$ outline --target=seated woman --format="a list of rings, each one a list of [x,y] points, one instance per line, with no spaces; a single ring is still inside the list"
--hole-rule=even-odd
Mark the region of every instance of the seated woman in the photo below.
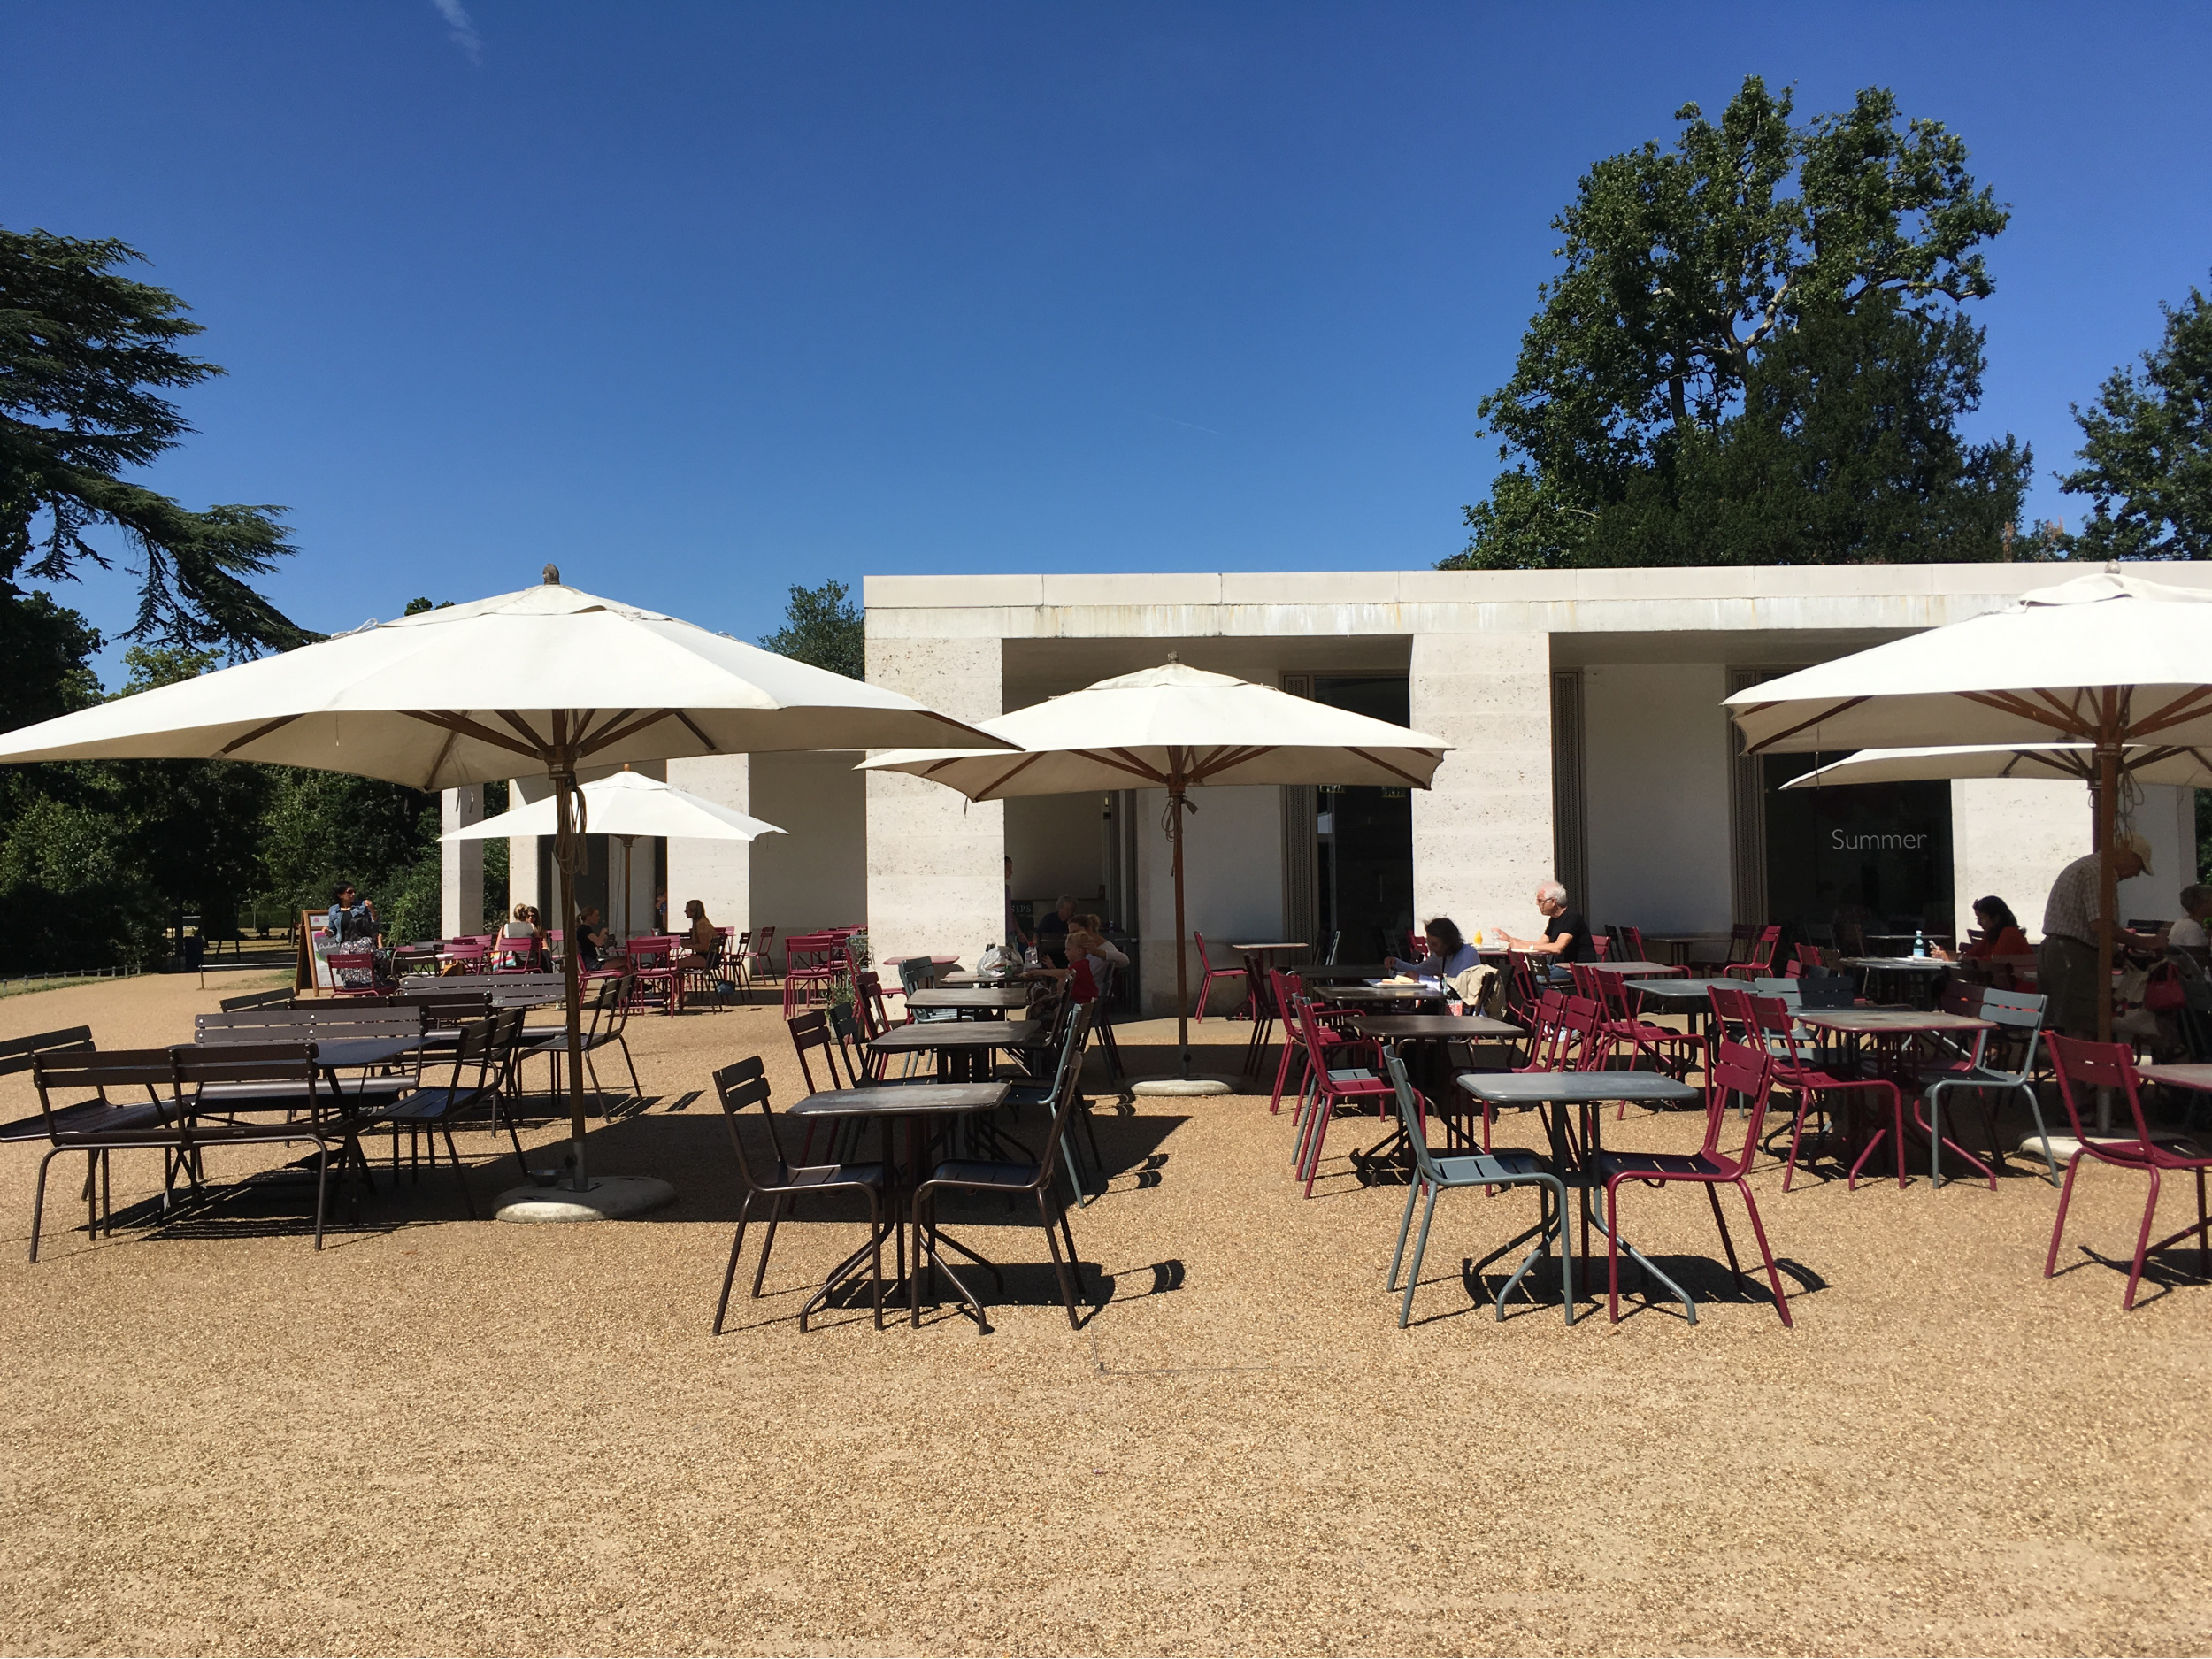
[[[2193,885],[2181,889],[2179,902],[2185,912],[2184,917],[2171,925],[2168,936],[2169,946],[2203,950],[2208,947],[2207,917],[2212,917],[2212,887]]]
[[[1071,917],[1065,946],[1070,981],[1069,994],[1078,1003],[1094,1002],[1102,994],[1109,980],[1105,964],[1125,969],[1130,965],[1128,956],[1105,937],[1101,918],[1092,913]]]
[[[1438,918],[1425,924],[1425,939],[1429,953],[1417,963],[1405,963],[1395,957],[1386,957],[1386,969],[1394,974],[1403,971],[1416,978],[1448,979],[1481,963],[1479,952],[1465,941],[1458,927],[1450,918]]]
[[[680,936],[681,943],[677,965],[688,968],[713,967],[718,962],[721,944],[720,933],[708,918],[702,902],[695,899],[686,902],[687,928]]]
[[[1976,901],[1972,908],[1982,938],[1966,946],[1957,956],[1939,946],[1931,945],[1931,954],[1939,959],[1976,961],[2032,956],[2034,953],[2012,910],[2001,898],[1993,895]]]
[[[607,936],[601,924],[598,908],[587,906],[580,910],[577,933],[579,970],[588,972],[600,968]]]

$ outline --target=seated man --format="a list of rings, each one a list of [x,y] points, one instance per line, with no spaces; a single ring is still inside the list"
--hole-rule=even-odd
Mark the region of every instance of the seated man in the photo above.
[[[1537,908],[1547,919],[1543,938],[1537,940],[1522,939],[1508,933],[1502,935],[1508,947],[1532,956],[1548,957],[1554,965],[1569,963],[1589,963],[1597,960],[1588,923],[1580,912],[1569,909],[1567,889],[1555,879],[1541,884],[1535,894]]]
[[[1075,915],[1077,901],[1071,895],[1062,895],[1057,901],[1055,911],[1037,923],[1035,932],[1035,941],[1041,960],[1046,965],[1064,968],[1068,966],[1067,940]]]

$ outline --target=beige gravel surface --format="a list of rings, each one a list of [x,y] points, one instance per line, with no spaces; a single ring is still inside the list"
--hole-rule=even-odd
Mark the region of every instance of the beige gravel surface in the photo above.
[[[148,1225],[155,1160],[119,1159],[117,1199],[136,1225],[88,1241],[70,1159],[58,1164],[45,1258],[23,1262],[36,1148],[0,1148],[1,1647],[10,1652],[2198,1652],[2212,1642],[2206,1496],[2212,1290],[2173,1263],[2163,1290],[2125,1316],[2111,1258],[2131,1244],[2141,1184],[2106,1171],[2085,1176],[2062,1277],[2039,1278],[2055,1197],[2044,1184],[1780,1187],[1770,1158],[1754,1181],[1792,1290],[1795,1331],[1730,1289],[1699,1197],[1636,1190],[1627,1213],[1639,1240],[1714,1294],[1694,1330],[1663,1302],[1564,1329],[1556,1301],[1517,1302],[1500,1325],[1460,1273],[1529,1219],[1532,1199],[1452,1194],[1442,1207],[1412,1330],[1399,1332],[1384,1281],[1404,1189],[1362,1186],[1339,1155],[1310,1202],[1289,1179],[1290,1123],[1252,1097],[1144,1102],[1101,1115],[1114,1190],[1072,1220],[1098,1310],[1070,1332],[1036,1232],[1000,1210],[971,1211],[964,1234],[1012,1268],[988,1338],[945,1311],[878,1333],[856,1309],[800,1334],[791,1315],[858,1229],[842,1219],[786,1227],[760,1300],[717,1340],[708,1324],[736,1204],[734,1164],[708,1080],[714,1066],[759,1051],[785,1098],[797,1085],[778,1015],[758,1009],[633,1023],[649,1104],[594,1132],[596,1168],[672,1179],[678,1203],[639,1222],[556,1228],[464,1221],[450,1171],[382,1189],[317,1256],[296,1197],[262,1195],[163,1229]],[[219,993],[177,977],[42,993],[0,1002],[0,1036],[88,1021],[104,1047],[179,1040]],[[1608,1133],[1618,1145],[1694,1146],[1692,1117],[1634,1114]],[[512,1178],[477,1129],[464,1135],[480,1205]],[[1373,1121],[1338,1125],[1333,1152],[1376,1139]],[[19,1077],[0,1081],[7,1117],[32,1102]]]

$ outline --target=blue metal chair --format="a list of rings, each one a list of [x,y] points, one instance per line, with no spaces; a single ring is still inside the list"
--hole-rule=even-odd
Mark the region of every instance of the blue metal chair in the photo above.
[[[1485,1154],[1436,1156],[1426,1143],[1420,1099],[1408,1079],[1402,1060],[1394,1053],[1386,1055],[1386,1063],[1415,1164],[1415,1179],[1411,1184],[1390,1274],[1389,1289],[1395,1293],[1416,1203],[1425,1187],[1429,1194],[1405,1285],[1398,1324],[1406,1328],[1438,1199],[1444,1189],[1537,1185],[1542,1202],[1538,1225],[1526,1230],[1476,1264],[1477,1271],[1532,1237],[1537,1240],[1494,1298],[1497,1317],[1503,1321],[1505,1299],[1540,1258],[1548,1255],[1553,1238],[1559,1239],[1565,1323],[1571,1327],[1575,1316],[1571,1246],[1566,1229],[1567,1187],[1545,1158],[1533,1152],[1509,1149]]]
[[[1993,1169],[1941,1134],[1940,1102],[1945,1090],[1962,1089],[2001,1094],[2016,1092],[2024,1095],[2035,1121],[2037,1140],[2047,1164],[2047,1179],[2055,1186],[2059,1182],[2058,1171],[2032,1077],[2047,998],[2042,995],[1986,987],[1980,991],[1977,1013],[2003,1029],[2006,1046],[2022,1040],[2016,1068],[1989,1064],[1988,1032],[1978,1033],[1972,1054],[1957,1065],[1923,1071],[1918,1079],[1924,1089],[1915,1114],[1931,1141],[1932,1185],[1941,1187],[1940,1152],[1947,1144],[1988,1178],[1993,1189],[1995,1179]],[[2003,1155],[1996,1144],[1993,1119],[1992,1154],[2001,1163]]]
[[[1066,1018],[1058,1064],[1049,1083],[1016,1083],[1009,1090],[1008,1105],[1018,1107],[1033,1105],[1052,1109],[1071,1083],[1071,1075],[1080,1073],[1087,1037],[1093,1025],[1094,1004],[1074,1005]],[[1102,1172],[1098,1193],[1090,1191],[1080,1168],[1084,1159],[1071,1129],[1059,1141],[1061,1156],[1079,1206],[1084,1207],[1103,1194],[1106,1185],[1087,1102],[1078,1083],[1071,1110],[1073,1118],[1081,1120],[1091,1146],[1089,1163]]]

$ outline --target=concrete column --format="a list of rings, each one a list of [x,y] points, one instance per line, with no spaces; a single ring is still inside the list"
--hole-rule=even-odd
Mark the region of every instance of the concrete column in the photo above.
[[[669,838],[667,852],[670,927],[680,930],[686,902],[695,898],[703,903],[709,918],[718,926],[746,931],[751,927],[751,847],[745,841]],[[750,761],[745,755],[672,759],[667,764],[668,783],[740,811],[750,813]],[[634,847],[634,864],[642,864],[642,875],[634,874],[632,893],[636,924],[632,932],[649,931],[652,898],[652,842],[640,840]]]
[[[1456,746],[1435,773],[1432,788],[1411,795],[1416,917],[1449,916],[1468,932],[1504,926],[1525,936],[1541,929],[1532,895],[1539,883],[1553,875],[1552,780],[1549,637],[1543,633],[1485,633],[1414,635],[1409,673],[1411,725]]]
[[[442,888],[440,936],[449,938],[474,933],[481,927],[484,905],[483,844],[474,840],[441,844]],[[442,793],[440,822],[442,833],[478,823],[484,818],[482,787],[473,785],[447,789]]]
[[[1000,803],[973,803],[948,787],[902,773],[867,773],[867,904],[872,943],[877,961],[908,954],[951,954],[972,963],[979,948],[1004,938],[1004,810]],[[1000,641],[993,639],[870,639],[867,648],[867,680],[907,695],[941,712],[972,722],[995,718],[1003,710]]]
[[[2012,908],[2031,941],[2040,938],[2042,913],[2053,882],[2065,864],[2091,850],[2093,830],[2085,787],[2065,780],[1964,780],[1950,783],[1956,937],[1962,941],[1974,924],[1971,906],[1976,898],[1994,895]]]
[[[538,837],[509,837],[510,863],[508,916],[516,904],[535,905],[542,915],[549,913],[557,902],[557,890],[549,895],[540,892],[538,849]],[[549,780],[543,775],[510,780],[510,803],[511,809],[548,797],[550,792]],[[492,919],[503,924],[507,917]]]

